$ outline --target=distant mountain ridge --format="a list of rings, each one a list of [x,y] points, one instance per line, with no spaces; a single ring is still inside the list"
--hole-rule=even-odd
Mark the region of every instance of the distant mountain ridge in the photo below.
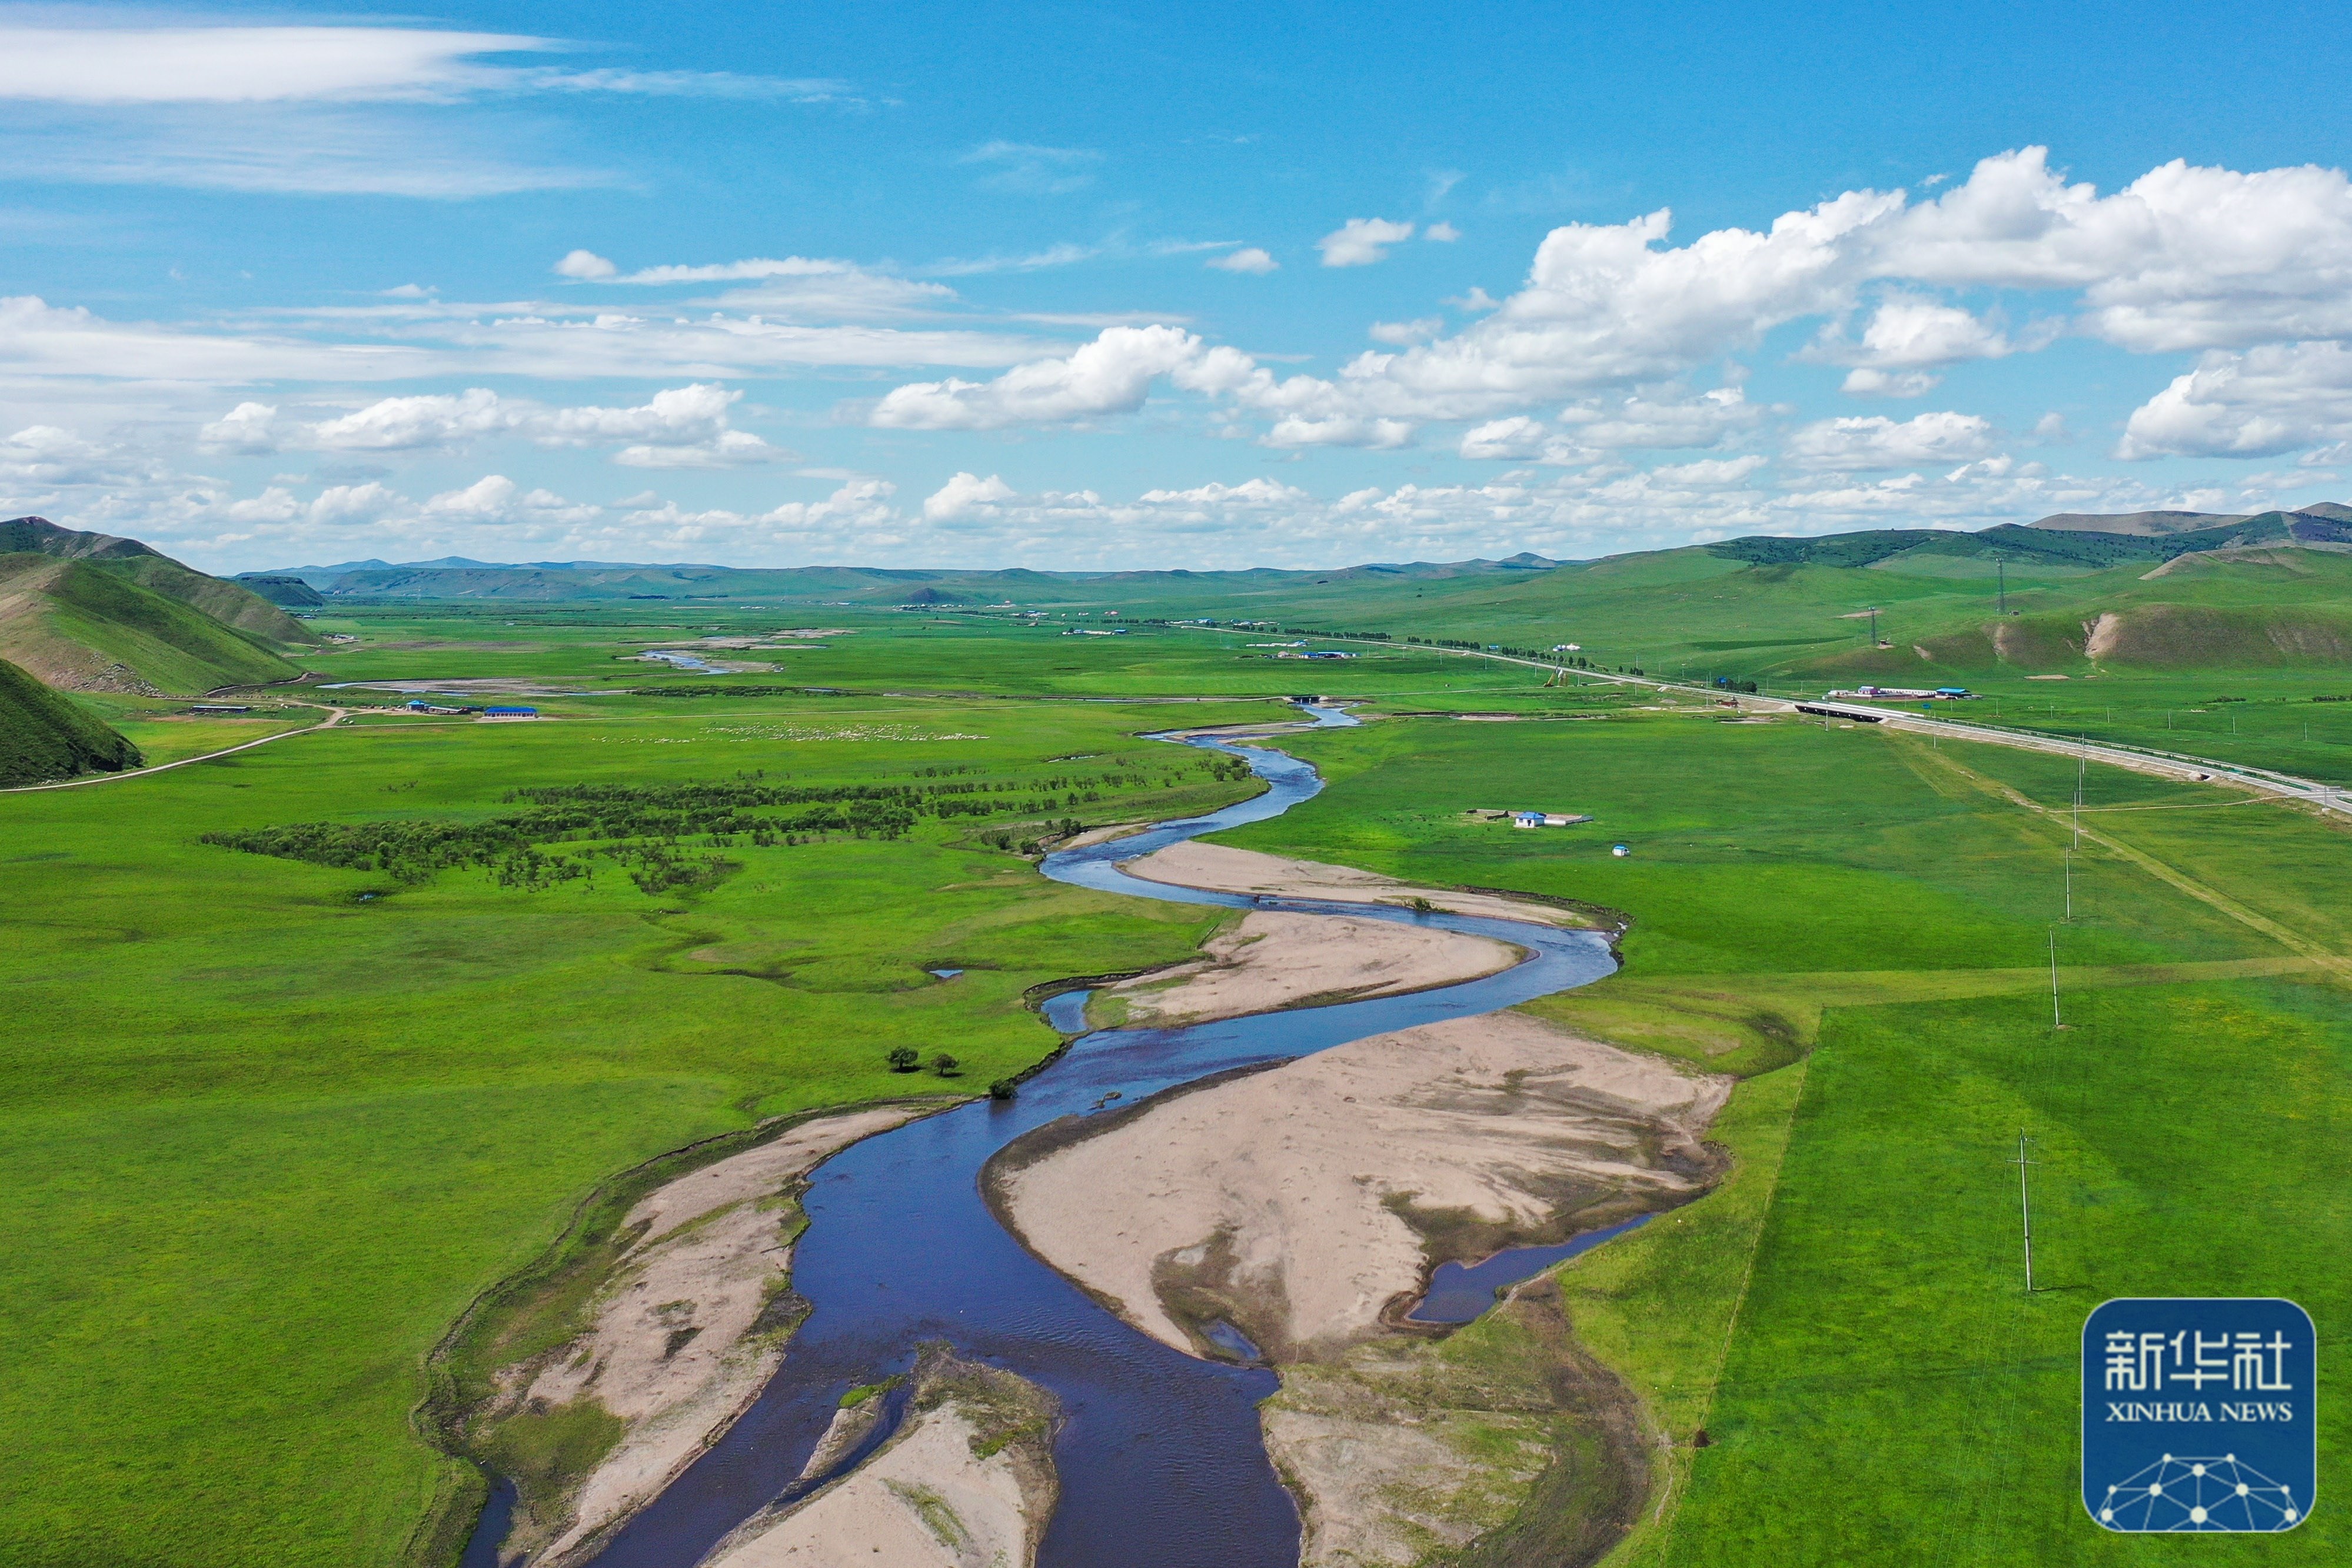
[[[2293,512],[2238,515],[2200,513],[2190,511],[2147,511],[2119,515],[2057,514],[2026,526],[2041,530],[2095,532],[2142,537],[2156,537],[2206,530],[2251,521],[2257,517],[2274,515],[2312,517],[2324,522],[2352,523],[2352,507],[2336,503],[2319,503]]]
[[[1370,564],[1319,570],[1255,569],[1235,571],[1161,570],[1042,571],[1029,569],[979,570],[857,567],[739,568],[697,564],[652,564],[584,561],[518,564],[481,563],[457,558],[418,563],[348,563],[333,567],[280,568],[247,575],[247,579],[299,580],[326,600],[438,599],[513,601],[788,599],[866,605],[984,602],[1018,593],[1024,604],[1083,599],[1099,588],[1146,583],[1276,587],[1287,582],[1323,585],[1337,580],[1433,580],[1550,570],[1564,563],[1526,552],[1498,560]]]

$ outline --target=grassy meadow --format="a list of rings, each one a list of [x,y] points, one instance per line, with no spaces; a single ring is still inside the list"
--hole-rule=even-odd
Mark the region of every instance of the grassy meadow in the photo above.
[[[43,1568],[393,1563],[461,1472],[411,1432],[425,1354],[479,1291],[537,1259],[600,1181],[665,1151],[782,1113],[916,1092],[979,1092],[1057,1043],[1022,999],[1039,982],[1164,963],[1188,953],[1218,914],[1062,888],[991,840],[1197,811],[1249,789],[1139,733],[1287,716],[1271,699],[1303,691],[1367,699],[1379,722],[1295,738],[1332,787],[1231,842],[1430,881],[1569,896],[1630,915],[1622,973],[1531,1011],[1743,1078],[1716,1132],[1738,1163],[1717,1193],[1563,1270],[1578,1333],[1639,1393],[1664,1446],[1655,1508],[1616,1563],[2104,1561],[2123,1552],[2074,1502],[2074,1334],[2100,1299],[2176,1290],[2296,1296],[2323,1326],[2323,1377],[2341,1375],[2352,1197],[2331,1156],[2347,1129],[2344,827],[2236,796],[2093,767],[2073,873],[2070,759],[1875,732],[1658,710],[1654,693],[1541,683],[1540,672],[1398,645],[1316,664],[1273,658],[1265,632],[1142,626],[1109,638],[1097,601],[1033,628],[971,611],[652,606],[333,606],[305,664],[331,682],[508,679],[549,717],[520,726],[390,713],[387,691],[304,692],[366,709],[347,724],[163,775],[0,800],[10,1030],[0,1050],[0,1155],[15,1197],[1,1259],[0,1418],[17,1437],[0,1498],[0,1563]],[[1766,569],[1680,551],[1589,571],[1153,601],[1142,610],[1545,646],[1588,625],[1595,655],[1780,679],[1858,639],[1846,600],[1902,572]],[[830,830],[681,851],[728,863],[667,885],[624,845],[542,844],[571,879],[502,885],[514,857],[400,875],[204,843],[304,823],[335,844],[393,823],[488,832],[522,810],[509,792],[566,787],[929,789],[986,784],[993,814],[920,815],[895,839]],[[2326,671],[2138,672],[2039,684],[1996,666],[1985,716],[2073,734],[2096,704],[2131,740],[2156,713],[2242,727],[2178,747],[2322,775],[2352,730]],[[316,708],[215,721],[110,696],[83,699],[163,762],[309,720]],[[683,674],[635,656],[789,626],[843,628],[807,651],[707,651],[763,670]],[[2021,1128],[2036,1137],[2041,1292],[2018,1288],[2013,1155]],[[2263,1552],[2296,1564],[2352,1557],[2343,1516],[2327,1509]],[[1918,573],[1917,605],[1970,616],[1981,587],[1960,567]],[[2010,588],[2053,613],[2118,573],[2054,572]],[[1594,814],[1591,826],[1523,833],[1470,812],[1528,806]],[[959,1078],[888,1071],[898,1045],[961,1058]],[[1636,650],[1643,595],[1675,639]],[[2049,1027],[2053,933],[2067,1030]],[[2352,1436],[2329,1403],[2323,1453]]]
[[[1335,780],[1318,800],[1229,841],[1436,881],[1520,888],[1614,906],[1631,916],[1621,975],[1529,1008],[1583,1030],[1743,1077],[1715,1134],[1738,1162],[1717,1192],[1560,1271],[1580,1336],[1641,1394],[1664,1443],[1653,1510],[1612,1564],[2101,1562],[2202,1552],[2105,1536],[2075,1502],[2075,1354],[2083,1317],[2103,1299],[2127,1294],[2289,1294],[2321,1324],[2323,1380],[2343,1376],[2352,1196],[2332,1155],[2352,1132],[2352,1019],[2343,1001],[2352,905],[2342,894],[2343,828],[2301,812],[2093,768],[2070,925],[2063,918],[2074,768],[2063,758],[1860,730],[1642,714],[1577,725],[1402,720],[1297,741]],[[2222,1552],[2333,1563],[2352,1552],[2352,1528],[2323,1506],[2291,1536]],[[2037,1292],[2022,1291],[2014,1156],[2021,1130],[2035,1138]],[[1530,833],[1465,818],[1465,809],[1523,805],[1593,813],[1591,826]],[[2352,1418],[2322,1402],[2323,1491],[2347,1485]],[[2053,1030],[2048,961],[2054,932],[2065,1030]]]
[[[669,1148],[789,1110],[924,1091],[972,1092],[1039,1060],[1056,1040],[1021,999],[1034,983],[1166,961],[1186,954],[1214,913],[1113,898],[1043,882],[1022,859],[971,841],[991,822],[1182,813],[1248,792],[1133,736],[1165,714],[1102,705],[994,706],[983,718],[936,702],[694,704],[683,711],[613,700],[604,712],[526,726],[465,723],[328,730],[154,778],[0,800],[8,933],[0,967],[14,1021],[0,1056],[0,1145],[13,1197],[0,1279],[12,1310],[0,1334],[0,1420],[16,1436],[0,1511],[0,1563],[28,1565],[391,1563],[453,1467],[411,1436],[423,1355],[477,1292],[541,1249],[599,1179]],[[923,821],[896,841],[835,833],[794,845],[729,848],[740,868],[709,888],[646,895],[616,862],[541,892],[499,886],[480,869],[443,870],[421,883],[202,844],[201,834],[298,822],[489,818],[514,786],[723,780],[750,770],[803,784],[900,782],[954,767],[1020,787],[1005,817]],[[1076,801],[1027,786],[1099,773],[1118,758],[1137,761],[1147,780]],[[885,1055],[901,1044],[961,1059],[957,1079],[891,1073]],[[1186,711],[1205,720],[1265,716],[1253,706]]]

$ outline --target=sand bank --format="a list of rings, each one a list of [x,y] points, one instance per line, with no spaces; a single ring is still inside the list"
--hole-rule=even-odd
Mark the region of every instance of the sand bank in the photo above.
[[[1372,1036],[1270,1070],[1158,1098],[1089,1137],[1081,1124],[1054,1123],[1003,1150],[985,1174],[992,1200],[1034,1251],[1157,1339],[1196,1354],[1214,1354],[1202,1331],[1220,1318],[1240,1329],[1275,1362],[1322,1356],[1374,1335],[1423,1287],[1426,1269],[1444,1259],[1475,1260],[1505,1246],[1556,1239],[1695,1197],[1712,1179],[1716,1160],[1699,1141],[1732,1082],[1580,1038],[1525,1014],[1505,1012]]]
[[[893,1437],[856,1470],[799,1502],[756,1516],[722,1541],[703,1562],[702,1568],[1027,1568],[1057,1497],[1050,1450],[1055,1408],[1051,1395],[1013,1375],[931,1349],[918,1366],[914,1402]]]
[[[1097,993],[1088,1017],[1128,1027],[1168,1027],[1290,1008],[1409,992],[1472,979],[1512,967],[1521,951],[1505,942],[1390,921],[1255,910],[1202,943],[1203,959],[1115,984]]]
[[[637,1237],[593,1300],[590,1326],[567,1344],[517,1369],[496,1418],[548,1414],[590,1401],[625,1426],[621,1439],[568,1498],[523,1498],[510,1546],[541,1546],[536,1561],[551,1568],[584,1557],[597,1540],[652,1500],[728,1426],[772,1375],[795,1317],[783,1291],[798,1212],[789,1190],[812,1166],[850,1144],[918,1116],[926,1107],[892,1105],[806,1121],[764,1144],[679,1177],[645,1197],[628,1212],[622,1233]]]
[[[1187,841],[1123,863],[1121,870],[1147,880],[1218,891],[1291,898],[1412,907],[1419,898],[1433,908],[1452,913],[1575,926],[1591,924],[1567,908],[1492,894],[1414,885],[1364,871]]]

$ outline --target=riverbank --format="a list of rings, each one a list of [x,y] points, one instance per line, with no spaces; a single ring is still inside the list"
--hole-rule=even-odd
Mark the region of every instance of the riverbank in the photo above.
[[[860,1465],[811,1495],[755,1516],[720,1542],[702,1568],[824,1568],[872,1560],[896,1568],[1029,1568],[1059,1492],[1051,1450],[1058,1407],[1051,1394],[1010,1372],[958,1357],[938,1343],[925,1348],[913,1373],[913,1399],[892,1437]],[[878,1396],[843,1414],[856,1422],[859,1412],[882,1404]],[[827,1443],[837,1451],[855,1445]]]
[[[1087,1018],[1095,1027],[1179,1027],[1202,1021],[1434,988],[1494,974],[1519,961],[1525,951],[1506,942],[1391,921],[1273,911],[1251,911],[1202,941],[1201,959],[1112,984],[1093,994]]]
[[[808,1305],[789,1289],[793,1243],[803,1226],[796,1193],[807,1171],[844,1147],[938,1108],[914,1102],[803,1118],[759,1143],[653,1186],[622,1214],[599,1265],[561,1281],[501,1336],[518,1354],[494,1373],[494,1389],[467,1426],[467,1444],[518,1487],[508,1551],[527,1551],[545,1568],[580,1563],[698,1457],[766,1385]]]

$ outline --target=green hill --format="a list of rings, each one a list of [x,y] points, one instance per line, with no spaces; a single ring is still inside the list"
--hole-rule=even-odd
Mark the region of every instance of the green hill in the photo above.
[[[292,679],[299,669],[265,641],[86,559],[17,553],[0,557],[0,656],[17,663],[49,685],[67,689],[164,695],[199,694],[224,686]]]
[[[2317,508],[2255,516],[2165,536],[2000,527],[1979,533],[1885,529],[1809,538],[1763,538],[1622,556],[1532,572],[1382,585],[1335,572],[1326,581],[1288,584],[1258,611],[1243,595],[1200,593],[1191,615],[1279,615],[1284,624],[1541,650],[1572,643],[1591,664],[1662,674],[1831,683],[1877,679],[1891,684],[1969,684],[2001,674],[2220,669],[2340,669],[2352,659],[2352,556],[2337,536],[2352,530]]]
[[[116,771],[142,765],[141,752],[130,741],[15,664],[0,659],[0,788],[64,779],[92,771]]]
[[[299,576],[245,573],[233,580],[237,585],[281,608],[310,608],[322,605],[326,601],[305,580]]]
[[[243,586],[196,571],[136,541],[66,529],[36,517],[0,522],[0,653],[52,685],[68,689],[188,695],[226,686],[291,679],[300,673],[285,653],[318,644],[314,632]]]

